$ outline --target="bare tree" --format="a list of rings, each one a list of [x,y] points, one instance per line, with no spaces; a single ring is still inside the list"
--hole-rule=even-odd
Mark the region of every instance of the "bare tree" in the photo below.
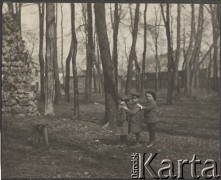
[[[180,33],[181,25],[181,4],[177,4],[177,45],[175,57],[174,70],[173,79],[173,83],[174,95],[178,94],[179,93],[178,80],[178,70],[179,66],[180,52],[181,51],[180,48],[181,37]]]
[[[119,26],[120,18],[118,12],[118,3],[115,3],[114,19],[113,28],[113,47],[112,60],[114,63],[115,78],[116,84],[116,90],[118,93],[118,41],[117,43],[118,39],[118,34]]]
[[[100,64],[100,56],[99,49],[98,38],[96,38],[97,44],[97,51],[96,49],[97,54],[97,58],[95,58],[95,62],[94,60],[96,68],[98,73],[99,79],[99,84],[100,82],[99,89],[100,87],[99,91],[99,93],[100,91],[103,97],[104,88],[103,75],[101,71]]]
[[[210,4],[210,11],[212,24],[213,32],[213,42],[214,46],[213,55],[213,89],[216,91],[220,90],[219,89],[218,72],[218,41],[220,34],[219,30],[220,28],[220,18],[219,20],[220,14],[220,5],[218,4],[213,4],[215,5]]]
[[[158,17],[158,10],[155,8],[154,12],[155,14],[154,27],[150,27],[149,30],[151,34],[151,36],[153,40],[154,47],[155,59],[155,73],[156,71],[155,78],[155,92],[159,91],[158,90],[159,84],[159,74],[161,70],[159,55],[159,45],[157,44],[159,44],[158,40],[159,42],[159,37],[161,20],[161,16]]]
[[[197,31],[195,37],[195,43],[192,58],[191,56],[191,61],[193,65],[192,72],[191,70],[190,85],[190,94],[194,93],[193,92],[194,86],[194,84],[196,84],[198,69],[198,65],[197,67],[199,60],[200,53],[201,47],[202,38],[203,26],[204,21],[203,12],[203,4],[200,4],[199,11],[198,24]]]
[[[138,3],[137,2],[136,6],[134,22],[134,26],[132,32],[133,32],[132,39],[132,44],[130,52],[128,65],[127,76],[126,84],[125,93],[126,94],[128,95],[131,88],[131,85],[133,73],[133,60],[137,59],[136,58],[136,44],[138,31],[139,15],[139,10],[140,4]]]
[[[46,6],[46,61],[45,88],[45,109],[44,114],[53,116],[54,114],[54,103],[53,105],[54,97],[54,75],[53,64],[53,60],[55,57],[55,47],[54,45],[56,40],[55,29],[55,7],[54,3],[47,3]]]
[[[65,85],[64,71],[63,56],[63,12],[62,3],[60,3],[61,13],[61,63],[62,73],[63,85]]]
[[[68,56],[66,60],[66,69],[65,84],[65,100],[68,102],[70,102],[70,64],[73,52],[73,42],[71,42],[70,48]]]
[[[173,65],[174,61],[172,45],[171,40],[170,20],[170,6],[167,2],[166,7],[166,17],[165,17],[163,5],[161,3],[161,11],[162,15],[166,30],[167,42],[167,49],[168,67],[167,78],[168,84],[167,91],[167,103],[171,105],[173,102]]]
[[[93,68],[93,72],[92,70],[93,76],[93,81],[94,89],[94,93],[97,93],[98,92],[97,88],[97,84],[96,71],[95,67],[96,67],[94,63]]]
[[[115,80],[114,67],[113,63],[111,59],[110,50],[107,33],[107,29],[105,15],[105,4],[103,3],[96,3],[94,4],[95,14],[95,20],[98,38],[101,56],[101,59],[103,68],[104,80],[105,100],[105,110],[106,110],[105,114],[105,118],[106,122],[109,122],[109,125],[112,130],[114,128],[114,124],[116,117],[117,101],[116,84]]]
[[[146,22],[147,8],[147,3],[145,3],[144,16],[144,47],[143,54],[142,69],[142,75],[141,80],[142,78],[141,83],[141,94],[143,94],[144,88],[145,69],[146,53],[147,35],[146,30],[147,30],[146,26],[147,26]]]
[[[15,15],[17,20],[18,28],[19,26],[20,37],[21,35],[21,11],[22,3],[15,3],[15,9],[16,7]]]
[[[211,73],[212,59],[212,55],[210,51],[209,56],[209,60],[208,71],[207,69],[208,73],[207,80],[208,78],[207,86],[207,90],[209,94],[211,90],[211,82],[210,81],[211,77]]]
[[[86,71],[85,88],[85,100],[88,104],[91,100],[91,91],[92,79],[92,75],[93,57],[94,48],[93,45],[93,27],[92,16],[92,12],[91,3],[87,3],[87,9],[88,27],[88,41],[86,47],[87,45],[87,66]]]
[[[77,48],[77,43],[78,45],[75,29],[75,4],[73,3],[71,3],[71,21],[72,36],[73,48],[72,61],[73,77],[74,93],[74,115],[78,117],[79,117],[79,99],[78,86],[78,82],[77,69],[76,64]]]
[[[184,93],[187,95],[189,95],[190,91],[190,61],[193,51],[194,40],[195,32],[195,8],[194,4],[191,4],[191,28],[189,44],[188,48],[186,52],[185,54],[184,52],[185,66],[185,86]]]
[[[44,14],[45,12],[44,3],[40,3],[38,4],[39,12],[39,57],[40,73],[40,88],[41,100],[44,101],[45,95],[44,93],[45,89],[45,84],[44,80],[45,68],[43,52],[44,30]]]
[[[56,11],[55,19],[56,17],[55,24],[55,36],[56,40],[54,45],[55,47],[55,56],[53,60],[54,71],[55,85],[55,100],[54,98],[55,104],[60,104],[61,98],[60,86],[59,75],[58,63],[57,54],[57,2],[56,4],[56,8],[55,13]]]

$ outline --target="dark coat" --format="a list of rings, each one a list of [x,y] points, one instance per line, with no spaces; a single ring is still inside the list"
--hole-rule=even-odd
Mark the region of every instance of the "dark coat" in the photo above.
[[[156,114],[156,110],[157,108],[156,103],[153,99],[152,101],[144,103],[142,103],[144,112],[144,120],[143,120],[145,124],[150,123],[154,123],[158,122],[158,120]]]
[[[127,116],[128,118],[126,110],[122,108],[120,108],[119,110],[118,108],[116,120],[115,135],[128,135],[128,125]]]
[[[142,130],[142,126],[143,112],[142,112],[140,107],[136,105],[138,104],[136,103],[137,104],[133,104],[129,107],[132,108],[126,111],[130,114],[130,132],[133,133],[140,133]]]

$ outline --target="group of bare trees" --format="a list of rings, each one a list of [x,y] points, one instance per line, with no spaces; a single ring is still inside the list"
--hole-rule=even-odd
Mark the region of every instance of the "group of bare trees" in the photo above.
[[[181,43],[183,40],[183,52],[184,60],[183,65],[185,72],[184,90],[184,94],[188,96],[193,94],[194,89],[197,89],[199,85],[199,72],[200,66],[210,53],[213,48],[213,62],[214,66],[213,71],[213,85],[215,90],[218,90],[219,83],[218,80],[217,59],[217,40],[219,38],[219,34],[217,33],[216,28],[213,27],[213,35],[216,39],[213,39],[213,43],[212,45],[204,56],[201,56],[202,53],[201,48],[203,39],[204,25],[205,18],[204,15],[205,7],[209,8],[203,4],[199,5],[197,17],[198,18],[196,22],[196,5],[191,4],[191,20],[189,24],[191,30],[190,31],[189,39],[185,36],[181,41],[181,18],[182,8],[180,4],[177,5],[177,39],[176,44],[177,46],[174,53],[172,40],[171,19],[171,14],[170,10],[171,6],[170,4],[166,4],[166,9],[162,3],[161,6],[161,12],[165,27],[167,40],[168,72],[167,81],[168,79],[168,91],[167,100],[168,104],[172,104],[173,100],[173,97],[180,93],[178,85],[179,81],[178,72],[179,62],[181,51]],[[218,5],[210,5],[209,11],[212,20],[216,27],[218,27],[219,23],[218,19],[220,6]],[[190,44],[186,47],[186,41]]]
[[[39,27],[40,25],[39,35],[40,39],[39,44],[39,56],[41,88],[41,98],[45,103],[45,115],[54,115],[54,108],[53,104],[60,104],[61,100],[61,94],[59,76],[58,62],[57,53],[57,15],[58,11],[57,8],[57,4],[51,3],[46,3],[46,57],[45,62],[43,56],[43,46],[44,24],[44,3],[39,3]],[[69,90],[70,82],[70,63],[72,58],[73,85],[74,83],[74,115],[79,116],[79,105],[78,88],[77,69],[76,65],[77,47],[78,44],[75,29],[75,5],[71,3],[71,37],[72,35],[70,51],[67,58],[66,63],[65,89],[65,97],[66,101],[70,101],[70,94]],[[62,64],[62,72],[64,72],[63,61]],[[63,28],[62,21],[61,23],[61,29]],[[61,60],[63,57],[63,52],[61,55]],[[63,39],[62,41],[62,47],[63,45]],[[62,6],[61,11],[62,13]],[[64,80],[64,73],[63,77]]]
[[[119,67],[118,63],[119,43],[119,39],[118,35],[122,18],[129,17],[132,41],[128,58],[125,94],[129,94],[131,89],[132,79],[134,75],[134,70],[133,66],[135,66],[137,85],[137,90],[142,93],[144,90],[145,72],[148,65],[147,52],[150,47],[148,47],[147,39],[152,39],[153,41],[156,66],[155,67],[156,77],[155,90],[158,91],[158,74],[161,69],[159,56],[160,34],[164,30],[167,43],[167,78],[168,88],[167,103],[172,105],[174,97],[180,93],[179,88],[179,77],[178,73],[181,55],[183,52],[183,68],[185,72],[184,94],[188,96],[192,94],[194,89],[198,87],[198,82],[199,70],[203,62],[210,56],[209,68],[213,70],[213,88],[218,91],[218,45],[220,21],[220,5],[215,4],[207,5],[201,4],[197,6],[193,4],[187,5],[191,10],[190,22],[182,25],[182,14],[185,9],[181,4],[174,5],[170,4],[158,4],[159,8],[154,10],[155,22],[151,25],[147,20],[148,6],[146,2],[142,7],[140,3],[136,3],[133,10],[132,3],[128,5],[129,12],[123,11],[122,4],[118,3],[110,4],[110,14],[112,29],[112,54],[110,47],[110,39],[108,39],[107,16],[104,3],[95,3],[92,7],[92,3],[82,4],[82,15],[83,25],[76,27],[75,19],[76,15],[75,10],[75,3],[70,3],[71,15],[71,43],[64,69],[63,58],[63,15],[62,4],[60,4],[61,20],[61,58],[62,76],[64,84],[65,100],[70,102],[70,81],[71,71],[70,66],[72,61],[73,84],[74,90],[74,114],[79,117],[79,99],[78,84],[77,61],[78,41],[76,31],[83,27],[84,39],[84,46],[86,50],[86,70],[84,98],[87,103],[91,102],[92,86],[92,79],[94,83],[94,90],[97,91],[97,79],[99,86],[99,90],[105,94],[106,122],[110,122],[110,126],[113,126],[117,107]],[[54,115],[53,104],[59,104],[61,101],[61,90],[59,79],[57,49],[57,29],[58,24],[57,17],[59,4],[49,3],[38,3],[39,17],[39,55],[41,94],[41,98],[45,103],[45,115]],[[208,11],[211,17],[213,42],[206,53],[201,52],[205,22],[205,11]],[[142,61],[139,62],[136,48],[140,30],[143,21],[143,44]],[[21,3],[8,3],[8,11],[16,15],[21,22]],[[173,18],[171,8],[176,8],[176,48],[174,48]],[[45,60],[44,58],[44,29],[46,29],[46,43]],[[189,33],[186,33],[186,27],[190,28]],[[103,73],[101,72],[100,61],[102,65]],[[44,22],[46,18],[46,28],[44,28]],[[98,79],[95,78],[95,73],[98,74]],[[114,12],[111,10],[114,4]],[[16,7],[16,11],[12,8]],[[141,15],[143,12],[143,20]]]

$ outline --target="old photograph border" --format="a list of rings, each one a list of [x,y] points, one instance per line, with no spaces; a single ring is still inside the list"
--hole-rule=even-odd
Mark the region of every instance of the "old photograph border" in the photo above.
[[[162,3],[177,4],[193,4],[191,3],[198,4],[218,4],[221,8],[221,3],[217,0],[137,0],[139,1],[133,0],[100,0],[69,0],[65,0],[61,1],[57,0],[38,0],[40,1],[26,0],[19,1],[13,0],[3,0],[1,3],[1,25],[3,22],[2,23],[3,14],[2,10],[3,6],[3,3],[9,3],[7,2],[14,3],[126,3],[124,4],[131,3],[139,3],[158,4]],[[2,110],[1,113],[1,124],[0,122],[1,130],[1,174],[2,172],[2,161],[4,158],[2,155],[3,150],[4,132],[4,122],[3,124],[4,118]],[[219,162],[216,163],[218,163],[219,173],[221,173],[220,168],[220,154],[221,156],[220,147],[221,136],[220,123],[220,93],[219,95],[219,147]],[[94,177],[89,177],[89,178],[94,179],[113,179],[111,178],[118,179],[131,179],[131,172],[128,172],[128,178],[108,177],[104,177],[100,178],[98,177],[92,178]],[[31,179],[33,178],[25,177],[16,177],[8,178],[2,177],[2,179]],[[81,177],[55,177],[57,178],[72,179],[77,179]],[[111,130],[107,129],[103,126],[102,125],[102,129],[104,127],[102,130],[108,133],[112,133]],[[35,177],[35,179],[50,179],[53,177]],[[132,170],[131,156],[128,156],[127,162],[130,163],[131,168]],[[3,42],[2,37],[3,32],[1,27],[1,39],[0,37],[1,42]],[[219,32],[221,35],[221,22],[219,25]],[[1,110],[3,107],[3,99],[1,98]],[[136,147],[134,148],[134,153],[141,153],[137,151]],[[147,150],[149,151],[147,152],[143,152],[146,153],[157,153],[155,152]],[[20,118],[15,117],[16,120],[22,119],[24,117],[18,117]],[[2,87],[4,86],[3,82],[1,77],[1,82]],[[1,56],[1,64],[3,61],[3,56]],[[67,121],[64,117],[62,121],[63,122]],[[191,160],[192,157],[185,157],[190,160]],[[206,158],[207,159],[211,157],[200,157],[202,158]],[[2,53],[2,43],[1,45],[1,55]],[[1,96],[2,98],[3,97],[2,90],[1,92]],[[47,131],[44,127],[43,132]],[[2,76],[2,67],[0,73]],[[197,157],[197,152],[194,152],[194,156],[195,153]],[[99,141],[101,140],[96,140],[95,143]],[[142,106],[143,109],[146,106]],[[89,117],[89,123],[91,117]],[[8,127],[11,124],[7,124]],[[74,148],[78,148],[76,145]],[[116,158],[114,155],[112,158]],[[169,157],[165,157],[166,160]],[[131,45],[128,45],[128,49],[129,47]],[[89,128],[87,127],[83,126],[85,127],[83,128]],[[220,50],[221,46],[219,46]],[[12,123],[11,120],[10,123]],[[169,150],[168,153],[170,153]],[[220,37],[219,40],[220,42]],[[220,66],[221,68],[221,63]],[[111,141],[110,144],[112,143]]]

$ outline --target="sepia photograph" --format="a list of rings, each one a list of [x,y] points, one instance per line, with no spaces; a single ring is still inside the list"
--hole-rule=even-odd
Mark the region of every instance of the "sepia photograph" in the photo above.
[[[6,1],[1,3],[2,13],[1,25],[2,29],[1,37],[2,43],[2,113],[1,146],[1,178],[98,178],[161,179],[169,178],[178,179],[220,178],[220,51],[221,3],[217,0],[209,4],[201,2],[180,3],[160,2],[154,3],[118,1],[113,3],[102,1],[102,3],[94,2],[40,2],[34,1],[26,2]]]

